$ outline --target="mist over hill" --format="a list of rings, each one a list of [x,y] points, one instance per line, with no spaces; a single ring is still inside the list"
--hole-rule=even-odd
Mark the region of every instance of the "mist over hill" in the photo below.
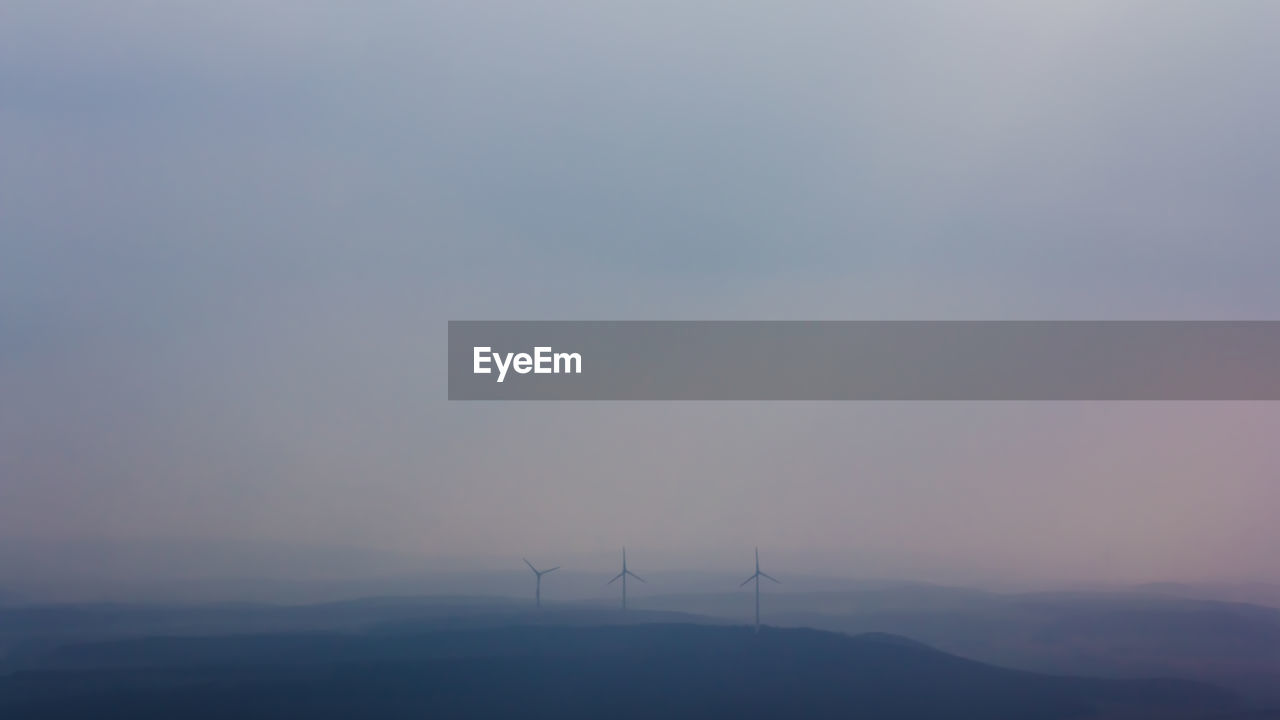
[[[765,589],[762,600],[763,622],[777,626],[814,628],[850,634],[877,632],[905,636],[960,656],[997,665],[1037,672],[1124,678],[1163,676],[1195,679],[1227,687],[1257,705],[1280,705],[1280,610],[1261,606],[1182,597],[1165,588],[1144,591],[1006,594],[966,588],[877,580],[822,580],[785,576],[786,586]],[[605,586],[603,574],[559,571],[544,581],[542,612],[534,612],[531,573],[515,571],[421,577],[432,587],[486,578],[493,586],[525,595],[403,595],[300,604],[255,603],[18,605],[0,609],[0,664],[35,657],[69,643],[140,637],[295,632],[415,632],[429,629],[554,624],[617,624],[647,622],[750,623],[754,599],[749,589],[735,588],[740,579],[645,572],[650,583],[630,585],[632,611],[618,611],[617,588]],[[733,585],[731,591],[655,594],[656,590]],[[587,593],[586,599],[570,599],[578,590]],[[808,586],[827,590],[797,592]]]

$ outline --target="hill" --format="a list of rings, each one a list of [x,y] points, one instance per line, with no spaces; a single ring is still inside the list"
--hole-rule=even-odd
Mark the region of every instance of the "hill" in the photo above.
[[[0,676],[0,714],[7,718],[69,718],[111,714],[135,718],[396,717],[754,717],[997,718],[1194,718],[1229,714],[1237,709],[1232,696],[1211,686],[1180,680],[1109,680],[1038,675],[968,661],[897,637],[878,635],[853,637],[811,630],[692,625],[688,624],[644,624],[624,626],[520,626],[417,632],[147,638],[70,646],[51,654],[42,665]]]
[[[996,594],[953,588],[907,584],[856,592],[772,593],[761,603],[765,621],[780,626],[809,627],[852,634],[883,632],[907,636],[948,652],[993,664],[1047,673],[1118,677],[1172,676],[1197,679],[1229,688],[1264,706],[1280,705],[1280,610],[1269,607],[1148,593],[1064,593]],[[748,592],[641,598],[635,605],[651,609],[679,609],[741,621],[752,616],[752,598]]]

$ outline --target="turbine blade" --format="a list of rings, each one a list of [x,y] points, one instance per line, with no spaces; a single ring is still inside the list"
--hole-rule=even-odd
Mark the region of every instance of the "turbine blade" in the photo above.
[[[628,570],[626,574],[642,582],[648,582],[644,580],[644,579],[632,572]]]
[[[739,587],[742,587],[749,583],[753,580],[758,576],[754,574],[749,577],[740,584]]]
[[[772,581],[778,584],[781,584],[781,582],[769,575],[759,571],[759,575]]]
[[[526,558],[522,558],[522,559],[530,568],[537,575],[538,571]]]
[[[623,577],[624,573],[620,573],[612,578],[607,584],[612,584],[619,579]]]
[[[546,574],[554,571],[561,568],[559,567],[561,566],[556,566],[546,570],[542,571],[542,574]]]

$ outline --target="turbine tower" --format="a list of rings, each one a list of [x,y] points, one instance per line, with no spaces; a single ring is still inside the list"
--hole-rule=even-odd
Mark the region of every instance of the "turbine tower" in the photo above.
[[[622,580],[622,608],[625,610],[627,606],[626,584],[628,575],[642,582],[646,582],[644,579],[628,570],[626,563],[626,552],[624,547],[622,553],[622,569],[620,573],[612,578],[609,582],[610,586],[614,582],[620,579]]]
[[[558,566],[545,570],[538,571],[526,558],[522,558],[536,576],[536,593],[535,595],[537,608],[541,608],[540,593],[541,579],[543,575],[550,573],[558,569],[561,566]]]
[[[758,547],[755,548],[755,570],[754,574],[741,583],[740,588],[753,580],[755,581],[755,632],[759,633],[760,623],[760,578],[763,577],[776,583],[781,584],[778,580],[762,572],[760,569]]]

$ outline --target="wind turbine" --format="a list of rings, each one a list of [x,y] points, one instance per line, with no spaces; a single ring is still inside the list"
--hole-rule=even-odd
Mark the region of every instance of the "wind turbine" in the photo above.
[[[541,579],[543,575],[553,572],[555,570],[559,569],[560,565],[546,570],[538,571],[526,558],[522,558],[536,576],[536,593],[535,595],[537,608],[541,608],[540,593]]]
[[[646,582],[644,579],[628,570],[626,563],[626,552],[624,547],[622,553],[622,569],[620,573],[612,578],[609,582],[610,585],[619,579],[622,579],[622,607],[625,611],[627,607],[626,594],[626,579],[628,575],[642,582]]]
[[[758,634],[760,626],[760,578],[763,577],[776,583],[781,584],[778,580],[762,572],[760,569],[758,547],[755,548],[755,573],[740,584],[740,588],[753,580],[755,581],[755,630]]]

